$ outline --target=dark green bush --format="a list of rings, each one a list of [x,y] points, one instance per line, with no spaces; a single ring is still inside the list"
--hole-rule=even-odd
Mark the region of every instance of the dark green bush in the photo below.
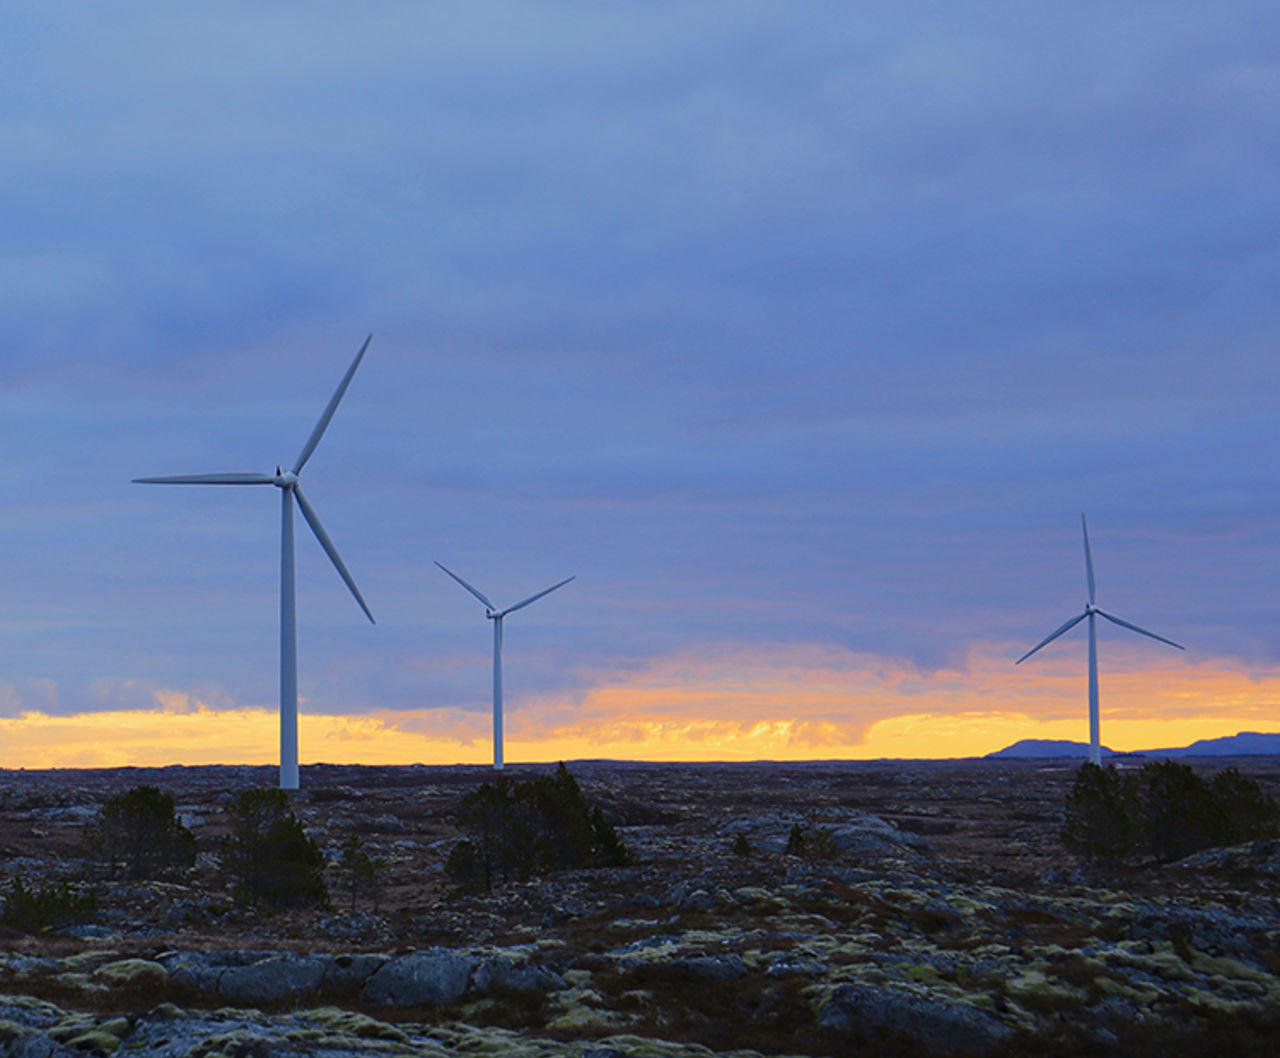
[[[1233,844],[1280,835],[1280,808],[1256,781],[1241,776],[1236,768],[1228,768],[1213,778],[1212,787],[1221,818],[1218,824],[1220,836],[1225,844]]]
[[[1089,762],[1081,766],[1066,802],[1066,820],[1060,837],[1064,845],[1091,860],[1111,863],[1121,860],[1132,851],[1136,839],[1138,810],[1137,786],[1129,776],[1122,775],[1111,764],[1104,768]]]
[[[1141,803],[1138,828],[1145,847],[1160,863],[1172,862],[1198,850],[1225,843],[1225,813],[1215,798],[1212,786],[1194,772],[1189,765],[1173,761],[1161,761],[1145,765],[1139,774]]]
[[[70,925],[91,922],[97,917],[98,903],[96,891],[74,888],[65,882],[45,888],[26,888],[20,879],[14,879],[4,899],[3,909],[0,913],[0,924],[29,933]]]
[[[223,867],[232,878],[238,900],[280,907],[294,907],[329,903],[323,872],[325,859],[315,841],[309,837],[290,806],[286,793],[280,789],[256,789],[243,792],[228,807],[232,832],[223,842],[220,854]]]
[[[631,861],[630,853],[599,807],[589,805],[567,767],[561,761],[554,775],[516,783],[504,774],[493,783],[485,783],[463,798],[458,815],[459,824],[471,835],[453,848],[446,864],[446,874],[465,888],[487,890],[496,884],[571,868],[625,865]]]
[[[1114,863],[1145,852],[1161,863],[1172,862],[1201,849],[1275,836],[1280,832],[1280,809],[1256,781],[1240,776],[1236,769],[1226,769],[1208,783],[1188,765],[1173,760],[1148,763],[1136,774],[1121,775],[1113,766],[1082,765],[1066,802],[1065,821],[1061,836],[1065,845],[1090,859]]]
[[[732,850],[735,855],[743,858],[747,858],[751,856],[753,851],[752,847],[745,833],[739,831],[735,835],[732,846]]]
[[[810,827],[796,822],[791,829],[784,854],[811,860],[830,860],[837,857],[839,850],[834,837],[828,828],[821,827]]]
[[[196,860],[196,840],[194,834],[176,817],[173,797],[154,786],[140,785],[109,799],[94,820],[85,826],[82,835],[82,846],[87,856],[101,864],[111,873],[137,880],[168,876],[189,870]]]

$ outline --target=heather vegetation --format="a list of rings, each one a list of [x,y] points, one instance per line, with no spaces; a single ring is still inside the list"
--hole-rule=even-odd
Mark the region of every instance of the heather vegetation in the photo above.
[[[632,857],[599,806],[590,805],[568,768],[561,761],[554,775],[514,783],[505,774],[492,783],[485,783],[463,798],[458,812],[459,825],[470,835],[456,844],[446,863],[446,874],[465,890],[488,890],[499,884],[572,868],[625,866]]]
[[[1159,863],[1170,863],[1203,849],[1274,837],[1280,834],[1280,808],[1256,781],[1242,776],[1232,767],[1206,781],[1187,764],[1171,761],[1147,763],[1137,773],[1086,763],[1081,767],[1066,801],[1066,819],[1060,836],[1065,846],[1096,862],[1116,863],[1140,856],[1149,856]]]
[[[19,877],[11,881],[0,912],[0,924],[27,933],[33,933],[92,921],[98,913],[98,898],[95,891],[78,888],[65,881],[45,887],[27,887]]]

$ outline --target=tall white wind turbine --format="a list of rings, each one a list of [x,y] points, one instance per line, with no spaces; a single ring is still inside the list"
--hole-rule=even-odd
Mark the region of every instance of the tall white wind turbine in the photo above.
[[[493,673],[493,734],[494,768],[501,771],[504,767],[503,752],[503,711],[501,654],[503,638],[503,620],[507,615],[523,608],[572,581],[576,577],[572,576],[505,609],[500,610],[480,591],[437,561],[435,564],[486,607],[486,617],[494,622]]]
[[[1183,646],[1102,610],[1096,606],[1096,583],[1085,515],[1081,515],[1089,599],[1083,613],[1068,621],[1014,663],[1018,665],[1082,621],[1088,618],[1088,687],[1090,740],[1089,761],[1095,764],[1101,764],[1099,696],[1098,685],[1096,618],[1100,616],[1117,625],[1182,650]]]
[[[156,484],[226,485],[274,485],[282,491],[280,620],[280,788],[297,789],[299,784],[297,716],[297,651],[293,507],[295,500],[304,518],[346,585],[371,623],[375,621],[360,592],[313,508],[299,487],[299,475],[320,441],[348,387],[371,341],[371,334],[362,345],[291,468],[285,472],[278,465],[274,474],[250,473],[222,473],[152,477],[133,479],[135,483]]]

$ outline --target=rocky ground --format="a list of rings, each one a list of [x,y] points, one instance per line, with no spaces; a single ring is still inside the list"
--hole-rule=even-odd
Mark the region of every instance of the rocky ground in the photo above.
[[[479,896],[454,896],[441,868],[458,834],[452,822],[459,798],[492,774],[481,768],[306,767],[294,809],[333,859],[352,833],[387,862],[385,889],[376,907],[362,897],[353,909],[334,872],[331,909],[273,914],[235,905],[216,863],[229,795],[275,781],[267,768],[188,768],[0,773],[0,885],[77,880],[97,887],[101,908],[97,923],[34,936],[0,930],[0,1055],[115,1054],[180,1058],[475,1054],[621,1058],[734,1055],[1214,1055],[1280,1052],[1280,841],[1202,853],[1176,865],[1096,872],[1063,853],[1055,836],[1075,765],[1040,760],[779,765],[647,765],[589,762],[571,765],[587,796],[603,805],[637,859],[633,867],[553,875]],[[141,782],[170,791],[201,844],[197,868],[184,883],[127,884],[95,878],[79,850],[80,830],[109,796]],[[1280,794],[1280,760],[1194,761],[1209,773],[1231,764]],[[796,822],[818,838],[818,854],[803,858],[783,852]],[[734,854],[737,834],[745,835],[751,855]],[[513,767],[517,780],[544,769]]]

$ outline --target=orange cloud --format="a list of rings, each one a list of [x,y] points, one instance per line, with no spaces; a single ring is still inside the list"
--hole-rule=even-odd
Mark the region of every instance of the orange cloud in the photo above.
[[[960,667],[927,671],[901,660],[862,655],[827,646],[726,647],[657,660],[646,670],[612,681],[603,679],[573,706],[551,698],[513,716],[508,742],[513,760],[523,744],[531,751],[542,743],[574,748],[571,756],[630,756],[648,759],[784,759],[972,756],[988,753],[1024,737],[1087,740],[1085,662],[1069,651],[1038,666],[1013,666],[1017,647],[976,647]],[[1109,650],[1100,680],[1104,742],[1116,749],[1157,748],[1248,730],[1280,731],[1280,669],[1250,672],[1234,661],[1161,660],[1154,668],[1142,651]]]
[[[278,716],[276,711],[256,708],[219,710],[197,707],[189,711],[169,712],[140,710],[56,716],[34,712],[0,720],[0,766],[15,768],[154,766],[173,764],[271,764],[278,761]],[[406,731],[378,716],[301,716],[299,737],[305,760],[379,764],[423,762],[450,763],[482,763],[488,748],[447,737],[435,739]]]
[[[693,760],[947,757],[981,755],[1023,738],[1087,739],[1083,650],[1013,667],[1018,647],[979,646],[957,667],[925,671],[903,660],[860,654],[827,645],[713,646],[655,660],[641,670],[596,673],[584,691],[509,702],[506,756],[511,761],[609,757],[649,760]],[[227,707],[220,697],[169,690],[154,693],[157,707],[58,716],[32,710],[0,721],[0,765],[8,767],[95,766],[275,762],[278,742],[276,713],[272,709]],[[1158,657],[1108,644],[1101,681],[1104,743],[1121,750],[1177,745],[1245,730],[1280,731],[1280,668],[1251,671],[1235,661]],[[363,763],[483,763],[491,759],[488,708],[319,716],[307,713],[299,719],[303,760]]]

